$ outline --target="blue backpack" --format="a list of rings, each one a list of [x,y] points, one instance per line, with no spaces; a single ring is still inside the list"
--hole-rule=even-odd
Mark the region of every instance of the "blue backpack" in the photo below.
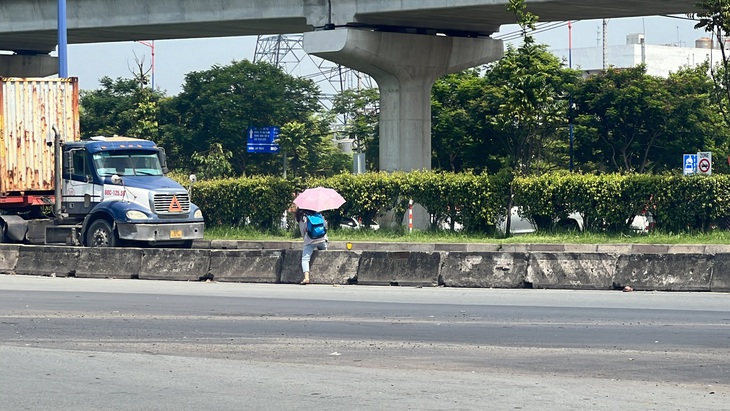
[[[323,217],[320,213],[317,213],[307,216],[307,235],[312,239],[318,239],[324,237],[326,233],[325,221]]]

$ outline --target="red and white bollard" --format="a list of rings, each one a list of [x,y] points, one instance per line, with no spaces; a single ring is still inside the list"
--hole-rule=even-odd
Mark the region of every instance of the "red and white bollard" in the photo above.
[[[408,222],[409,229],[409,233],[412,233],[413,225],[413,200],[409,200],[409,205],[408,218],[409,224]]]

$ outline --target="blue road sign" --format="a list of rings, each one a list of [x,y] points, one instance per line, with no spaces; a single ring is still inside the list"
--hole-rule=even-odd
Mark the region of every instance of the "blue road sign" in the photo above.
[[[278,153],[279,149],[279,146],[275,144],[268,145],[258,144],[247,144],[247,152],[252,153]]]
[[[279,151],[279,146],[273,142],[278,138],[280,127],[268,127],[256,128],[252,127],[248,129],[247,152],[254,153],[275,153]]]
[[[683,154],[683,175],[689,175],[697,173],[697,160],[698,162],[697,154]]]

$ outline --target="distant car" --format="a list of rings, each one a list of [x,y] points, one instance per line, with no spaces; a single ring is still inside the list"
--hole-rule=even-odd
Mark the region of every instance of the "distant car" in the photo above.
[[[529,234],[537,231],[537,227],[532,221],[527,218],[520,216],[520,207],[514,206],[511,210],[510,232],[512,235],[519,234]],[[582,231],[584,227],[584,221],[582,215],[577,212],[571,212],[565,221],[561,221],[560,225],[567,228]],[[497,230],[501,233],[505,233],[506,229],[506,219],[502,218],[496,223]]]
[[[633,220],[631,221],[630,228],[635,231],[642,233],[646,233],[652,230],[655,225],[655,221],[653,216],[651,212],[646,212],[635,216]]]
[[[448,231],[451,230],[451,218],[449,217],[445,217],[438,222],[438,228],[442,230]],[[454,231],[458,232],[462,230],[463,229],[463,225],[462,224],[458,222],[454,222]]]
[[[519,215],[520,207],[513,207],[511,214],[511,226],[510,230],[511,234],[528,234],[536,232],[537,228],[532,221]],[[630,222],[630,229],[637,232],[646,233],[652,230],[655,225],[655,221],[651,212],[643,212],[635,217]],[[577,212],[569,213],[568,219],[560,222],[560,226],[580,231],[584,231],[584,221],[582,215]],[[497,225],[497,229],[503,234],[506,228],[505,219],[501,219]]]
[[[345,229],[361,229],[368,228],[362,222],[360,218],[352,217],[343,217],[340,221],[340,228]],[[377,230],[380,228],[378,223],[371,221],[369,229],[373,230]]]

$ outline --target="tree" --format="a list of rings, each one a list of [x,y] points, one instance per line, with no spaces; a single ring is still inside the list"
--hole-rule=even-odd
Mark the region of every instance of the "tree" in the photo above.
[[[665,83],[673,100],[673,114],[668,125],[669,132],[665,141],[657,147],[657,155],[654,160],[657,164],[656,170],[660,171],[678,169],[678,161],[683,153],[698,151],[710,151],[721,156],[715,158],[727,157],[730,152],[730,142],[728,130],[728,125],[724,122],[722,112],[716,100],[712,97],[715,92],[712,77],[708,75],[710,63],[708,61],[693,68],[687,67],[670,74]],[[723,161],[716,161],[715,171],[728,171],[727,163]]]
[[[707,65],[681,70],[666,79],[647,75],[645,66],[623,69],[610,68],[605,72],[589,77],[573,91],[577,129],[576,161],[584,165],[586,171],[593,169],[612,172],[659,172],[677,168],[682,153],[702,151],[708,137],[717,133],[715,123],[717,117],[709,98],[712,87],[706,74]]]
[[[162,93],[140,86],[136,80],[120,78],[114,80],[109,77],[103,77],[100,81],[101,89],[90,91],[80,91],[80,119],[81,137],[86,138],[98,135],[122,135],[150,139],[154,139],[158,136],[159,116],[159,104],[164,98]]]
[[[559,139],[567,140],[567,110],[568,101],[565,97],[568,86],[577,81],[578,75],[577,71],[565,68],[563,62],[547,51],[546,46],[527,41],[518,48],[510,46],[502,59],[486,71],[487,86],[480,107],[489,127],[493,130],[495,139],[505,156],[507,165],[520,174],[524,175],[554,168],[560,160],[559,152],[548,150],[560,146]]]
[[[696,29],[703,29],[710,34],[717,43],[722,46],[720,48],[722,58],[721,67],[710,66],[711,73],[715,86],[715,92],[713,96],[723,118],[726,124],[730,127],[730,114],[728,106],[730,103],[730,56],[725,47],[725,40],[730,38],[730,1],[726,0],[704,0],[694,4],[701,11],[694,13],[688,13],[688,17],[693,18],[698,18],[699,22],[693,27]]]
[[[232,154],[231,152],[223,149],[220,143],[213,143],[207,152],[202,153],[198,152],[193,153],[191,159],[195,167],[195,171],[201,179],[217,179],[230,177],[234,174],[230,161]]]
[[[233,152],[232,163],[235,174],[280,174],[282,159],[276,155],[246,152],[247,128],[252,127],[280,126],[293,121],[304,123],[319,109],[319,88],[310,80],[297,78],[287,74],[277,67],[265,62],[252,63],[245,60],[225,66],[214,66],[209,70],[187,73],[182,93],[172,99],[171,104],[165,106],[164,118],[166,123],[164,140],[175,143],[175,151],[184,158],[190,158],[193,152],[206,150],[214,143],[220,143],[223,149]]]
[[[347,89],[337,94],[334,99],[331,112],[338,115],[342,115],[345,119],[344,135],[353,140],[353,149],[358,152],[364,152],[366,156],[366,162],[371,170],[379,170],[379,146],[378,142],[379,120],[379,93],[377,88],[366,88],[362,89]]]
[[[450,74],[437,79],[432,89],[432,133],[433,169],[457,172],[468,170],[481,171],[487,169],[494,172],[501,167],[502,161],[494,159],[501,157],[504,152],[495,149],[493,134],[489,133],[490,128],[485,126],[486,117],[480,119],[479,105],[487,98],[485,94],[486,82],[479,69],[471,69],[458,73]]]
[[[294,121],[286,124],[281,128],[278,141],[282,154],[287,156],[287,177],[308,177],[313,176],[328,177],[348,170],[352,161],[351,157],[340,150],[334,143],[329,127],[330,119],[313,117],[306,123]]]
[[[567,87],[578,80],[578,71],[567,69],[562,61],[547,51],[547,45],[536,44],[534,39],[530,34],[539,18],[527,11],[523,0],[510,0],[507,9],[514,13],[523,34],[523,43],[520,47],[509,46],[503,58],[488,67],[485,76],[486,80],[482,97],[477,107],[486,124],[483,130],[491,130],[491,136],[499,147],[499,151],[504,154],[505,164],[519,174],[543,171],[556,165],[558,160],[557,151],[546,149],[559,147],[559,132],[567,129],[567,101],[565,97]]]

